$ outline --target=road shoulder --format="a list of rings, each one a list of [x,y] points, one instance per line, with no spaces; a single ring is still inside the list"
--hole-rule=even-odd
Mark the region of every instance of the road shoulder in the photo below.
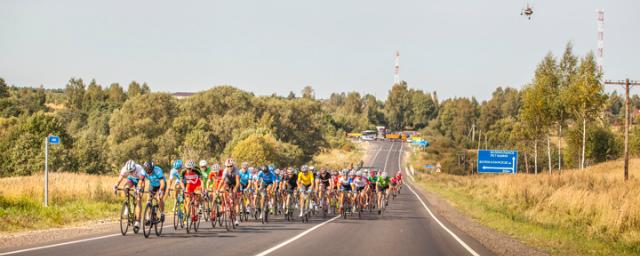
[[[425,201],[433,212],[448,222],[480,243],[488,249],[498,255],[510,255],[527,256],[548,255],[536,249],[529,247],[522,243],[506,235],[499,233],[492,229],[482,225],[460,212],[445,200],[442,199],[415,182],[410,182],[410,184]]]

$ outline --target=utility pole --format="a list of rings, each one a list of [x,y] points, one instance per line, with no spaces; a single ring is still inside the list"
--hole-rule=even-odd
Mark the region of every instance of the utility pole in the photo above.
[[[640,82],[636,81],[631,81],[627,79],[623,81],[618,81],[614,82],[609,80],[605,81],[605,84],[612,85],[623,85],[625,88],[625,111],[624,134],[624,180],[627,181],[628,179],[628,169],[629,155],[628,148],[629,126],[629,118],[630,120],[629,111],[629,107],[630,103],[629,96],[631,86],[636,86],[640,85]]]

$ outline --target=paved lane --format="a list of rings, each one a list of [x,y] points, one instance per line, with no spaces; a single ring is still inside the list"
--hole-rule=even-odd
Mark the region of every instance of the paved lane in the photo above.
[[[218,229],[213,229],[206,223],[201,223],[201,228],[197,234],[186,234],[184,230],[173,231],[173,227],[166,227],[162,237],[152,237],[146,240],[140,235],[114,236],[93,240],[22,252],[15,255],[126,255],[130,254],[145,255],[209,255],[213,254],[226,255],[253,255],[268,252],[272,255],[337,255],[472,255],[476,253],[480,255],[492,255],[492,253],[475,241],[439,218],[445,225],[472,249],[467,250],[438,224],[427,212],[413,193],[404,187],[401,195],[391,202],[384,217],[371,213],[364,214],[363,219],[323,219],[318,217],[311,219],[309,223],[291,223],[276,217],[269,224],[243,223],[236,231],[228,232]],[[400,159],[405,148],[401,142],[372,142],[364,160],[366,165],[383,168],[391,175],[399,169]],[[26,248],[14,248],[3,251],[8,252]],[[115,229],[112,234],[119,232]]]

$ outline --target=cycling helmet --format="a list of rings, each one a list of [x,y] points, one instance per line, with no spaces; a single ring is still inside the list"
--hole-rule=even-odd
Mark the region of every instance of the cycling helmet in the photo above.
[[[402,176],[402,172],[400,169],[397,173],[397,176]]]
[[[301,165],[301,171],[303,172],[307,172],[308,170],[308,166],[307,165],[303,165],[302,167]]]
[[[248,166],[249,166],[247,162],[242,162],[241,167],[244,168],[248,168]]]
[[[146,172],[149,173],[153,170],[154,164],[151,160],[144,162],[143,166]]]
[[[325,174],[327,170],[326,169],[326,168],[321,168],[320,171],[320,173],[324,174],[324,172]]]
[[[386,172],[382,172],[382,176],[383,178],[387,178],[388,177],[388,173],[385,171]]]
[[[269,165],[268,167],[267,165],[268,170],[273,172],[274,170],[274,169],[273,165]]]
[[[355,171],[352,171],[348,172],[348,175],[351,176],[355,176],[356,174],[356,172]]]
[[[357,171],[356,174],[356,176],[362,176],[362,172],[361,171]]]
[[[132,160],[128,160],[125,164],[125,169],[130,172],[134,171],[136,169],[135,167],[136,163]]]
[[[220,165],[216,163],[212,165],[212,170],[217,171],[221,170],[220,169]]]
[[[276,175],[280,175],[280,169],[276,169],[275,172]]]
[[[208,164],[206,160],[200,160],[199,165],[201,167],[206,167]]]
[[[261,167],[261,169],[264,173],[268,173],[269,171],[269,167],[268,166],[265,166]]]
[[[229,159],[226,159],[225,163],[225,167],[232,167],[234,166],[234,162],[232,158],[227,158]]]
[[[186,168],[188,169],[192,169],[195,168],[195,162],[192,160],[188,160],[186,164]]]
[[[314,172],[316,170],[315,166],[310,166],[309,169],[310,171]]]
[[[173,168],[176,169],[181,169],[182,167],[182,160],[175,160],[173,163]]]
[[[256,172],[256,168],[252,167],[249,167],[248,170],[250,173],[255,174]]]

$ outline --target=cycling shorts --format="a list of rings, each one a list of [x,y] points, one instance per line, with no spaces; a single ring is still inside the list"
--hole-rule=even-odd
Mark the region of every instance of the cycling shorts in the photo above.
[[[359,192],[360,192],[364,190],[365,189],[364,185],[363,187],[356,187],[358,193]]]
[[[138,179],[128,178],[127,177],[127,182],[125,183],[125,187],[130,187],[128,188],[137,187],[139,182],[139,180]]]
[[[200,190],[201,189],[201,185],[195,184],[187,184],[185,193],[192,193],[197,190]]]
[[[310,185],[306,185],[302,184],[302,187],[299,188],[303,191],[307,191],[312,187],[311,183]]]
[[[348,186],[342,185],[340,187],[340,191],[351,191],[351,185],[346,185]]]

